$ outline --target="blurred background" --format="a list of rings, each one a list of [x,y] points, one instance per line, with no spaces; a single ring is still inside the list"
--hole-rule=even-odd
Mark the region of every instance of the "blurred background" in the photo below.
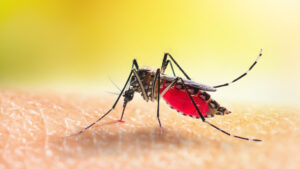
[[[248,69],[259,53],[259,49],[263,48],[263,56],[251,73],[242,80],[229,87],[221,88],[214,94],[215,98],[227,100],[292,104],[299,103],[300,85],[299,79],[300,15],[300,1],[294,0],[275,0],[229,1],[215,0],[211,1],[191,0],[180,1],[174,0],[163,1],[159,0],[146,1],[130,0],[126,1],[116,0],[105,1],[89,0],[82,1],[76,0],[43,1],[33,0],[24,1],[12,0],[10,1],[0,1],[0,86],[5,87],[17,86],[22,87],[39,87],[101,91],[109,90],[116,91],[114,86],[109,81],[109,76],[121,87],[127,78],[133,57],[137,59],[140,65],[150,66],[154,68],[160,67],[164,52],[169,52],[183,67],[193,80],[210,85],[218,85],[232,80]]]

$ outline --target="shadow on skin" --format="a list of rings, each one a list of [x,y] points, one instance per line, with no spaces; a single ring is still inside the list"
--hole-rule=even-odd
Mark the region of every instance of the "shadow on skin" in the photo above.
[[[52,149],[57,149],[60,147],[59,151],[63,154],[70,156],[92,156],[93,154],[102,155],[111,155],[127,153],[149,152],[150,151],[170,150],[185,147],[183,148],[190,147],[197,145],[197,148],[201,149],[205,146],[207,142],[218,142],[215,140],[211,140],[193,135],[184,134],[183,131],[166,128],[164,128],[162,135],[158,127],[153,128],[149,127],[137,128],[129,128],[115,129],[115,125],[116,121],[105,123],[97,127],[92,128],[84,133],[80,135],[61,138],[51,138],[50,141]],[[113,127],[114,129],[113,131],[102,126]]]

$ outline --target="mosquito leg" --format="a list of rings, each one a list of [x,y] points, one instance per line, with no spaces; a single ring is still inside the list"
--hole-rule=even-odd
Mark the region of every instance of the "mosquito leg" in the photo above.
[[[155,87],[158,76],[160,73],[159,74],[157,69],[153,82],[152,83],[151,99],[152,100],[154,100],[155,96]]]
[[[133,71],[132,69],[131,71],[124,86],[119,95],[117,99],[111,108],[112,109],[110,109],[103,115],[94,122],[90,124],[90,125],[86,127],[76,134],[73,135],[78,135],[84,132],[88,129],[94,125],[102,119],[112,111],[116,106],[126,87],[126,86],[128,83],[132,75]]]
[[[189,97],[197,111],[203,122],[205,122],[205,120],[204,116],[203,116],[195,102],[190,93],[187,89],[187,88],[182,78],[179,78],[181,81],[183,85],[183,86],[187,93]]]
[[[171,82],[161,93],[160,96],[163,96],[168,89],[169,91],[169,87],[170,88],[178,81],[178,77],[172,81]],[[154,100],[155,90],[155,85],[157,80],[158,74],[156,74],[153,81],[152,86],[152,90],[151,94],[152,96],[152,100]]]
[[[179,77],[178,77],[172,81],[161,93],[160,96],[162,96],[175,84],[179,79]]]
[[[183,80],[180,77],[180,81],[181,80],[184,87],[184,88],[189,96],[194,105],[194,107],[195,107],[203,122],[204,122],[210,125],[210,126],[227,135],[233,137],[240,139],[251,141],[259,142],[263,140],[257,139],[252,139],[248,138],[235,135],[233,135],[226,131],[207,121],[206,121],[196,105],[194,100],[189,92],[186,87]]]
[[[159,114],[160,99],[160,69],[157,69],[156,73],[157,81],[158,79],[157,92],[157,117],[160,129],[161,134],[162,132],[162,127]]]
[[[136,59],[133,59],[132,68],[133,69],[134,65],[138,71],[139,67]]]
[[[145,91],[145,89],[139,76],[136,70],[134,69],[133,68],[133,72],[135,76],[137,79],[139,85],[142,91],[144,99],[147,101],[149,100],[149,99]]]
[[[161,123],[159,115],[159,110],[160,100],[160,96],[162,96],[163,96],[165,92],[177,82],[179,78],[178,77],[175,79],[163,90],[161,95],[160,94],[160,69],[157,69],[156,74],[154,80],[152,91],[152,97],[154,97],[154,91],[156,80],[158,80],[157,91],[157,117],[160,128],[160,132],[162,133],[163,132]]]
[[[249,70],[250,72],[254,66],[255,66],[262,55],[262,49],[261,49],[259,54],[257,58],[253,64],[251,65],[247,71],[232,81],[221,85],[214,86],[214,88],[219,88],[221,87],[228,86],[233,83],[239,80],[248,74]]]
[[[165,53],[164,56],[162,63],[161,70],[162,73],[164,73],[167,65],[167,59],[168,55],[169,57],[180,70],[188,80],[192,80],[191,79],[185,72],[181,67],[176,61],[169,53]]]
[[[133,59],[131,69],[132,69],[135,67],[138,71],[139,67],[136,59]],[[108,77],[111,82],[111,84],[112,82],[114,86],[120,91],[121,91],[121,90],[115,82],[109,77]],[[114,92],[107,91],[110,93],[115,94]],[[120,93],[116,94],[119,95],[119,94]]]
[[[232,137],[244,140],[252,141],[256,142],[260,142],[263,140],[257,139],[252,139],[248,138],[235,135],[233,135],[226,131],[218,127],[213,124],[209,123],[211,122],[205,121],[205,123],[209,124],[209,125],[225,134]]]
[[[170,64],[172,72],[174,77],[176,77],[176,76],[173,66],[172,62],[169,60],[166,61],[165,70],[164,71],[165,71],[168,65],[169,64]],[[165,72],[162,72],[162,74],[163,73]]]

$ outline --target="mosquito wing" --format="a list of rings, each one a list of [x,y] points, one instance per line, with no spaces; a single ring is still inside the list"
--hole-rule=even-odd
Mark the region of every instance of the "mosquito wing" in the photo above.
[[[213,87],[208,85],[203,84],[190,80],[185,79],[183,80],[185,84],[185,85],[193,87],[199,89],[203,91],[208,91],[215,92],[216,90],[217,89]],[[163,74],[162,74],[160,78],[163,80],[165,80],[169,82],[171,82],[176,79],[176,77]]]

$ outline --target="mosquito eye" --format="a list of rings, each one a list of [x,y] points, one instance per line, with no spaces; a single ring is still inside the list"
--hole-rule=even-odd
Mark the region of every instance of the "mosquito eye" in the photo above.
[[[210,95],[207,93],[205,92],[203,92],[199,94],[199,98],[205,101],[209,100],[210,99]]]
[[[209,102],[209,106],[214,109],[216,109],[220,106],[219,105],[215,100],[213,100]]]

